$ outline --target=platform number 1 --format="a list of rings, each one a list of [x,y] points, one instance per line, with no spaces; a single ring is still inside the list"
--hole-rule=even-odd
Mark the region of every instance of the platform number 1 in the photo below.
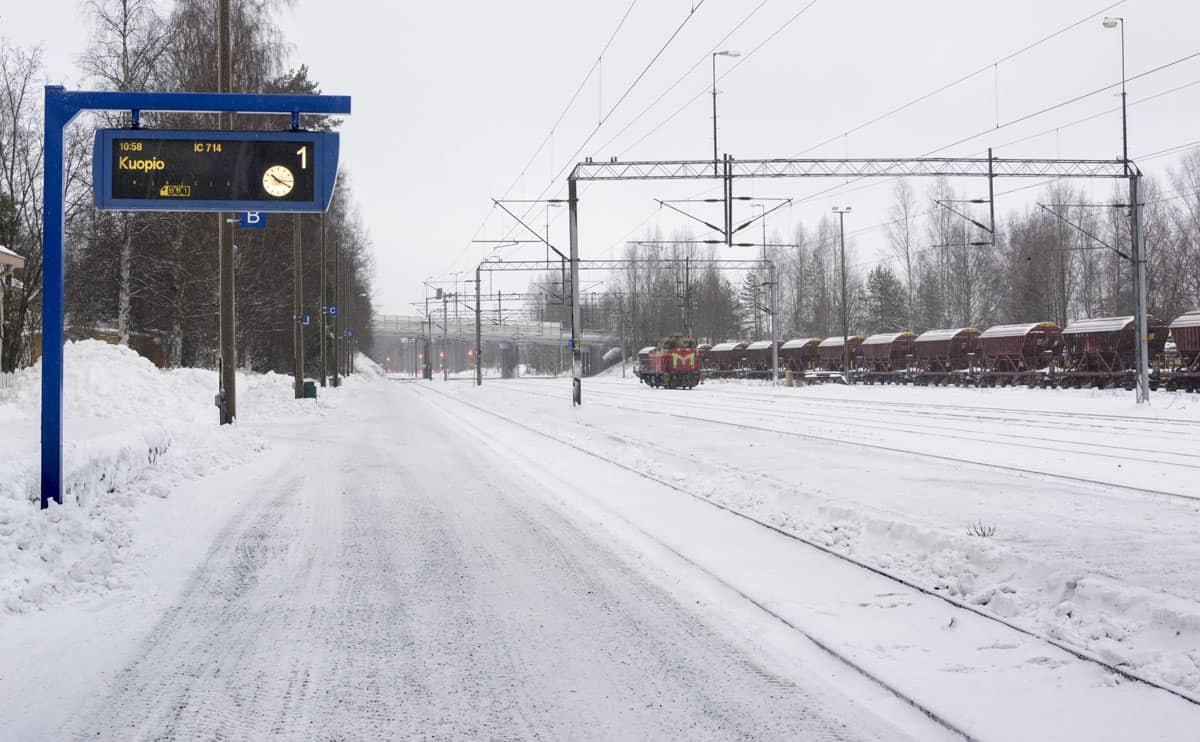
[[[296,154],[300,155],[301,161],[301,169],[306,169],[307,155],[307,146],[303,146],[298,150],[297,150]]]

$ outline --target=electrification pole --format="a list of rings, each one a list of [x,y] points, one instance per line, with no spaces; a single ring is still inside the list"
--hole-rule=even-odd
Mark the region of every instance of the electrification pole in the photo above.
[[[340,240],[335,239],[334,243],[333,256],[334,273],[333,277],[334,289],[334,299],[333,306],[336,313],[333,316],[333,334],[331,351],[333,356],[333,386],[337,388],[340,384],[339,376],[341,365],[339,341],[340,337],[340,305],[341,301],[340,282]]]
[[[850,363],[849,359],[848,336],[847,291],[847,282],[845,256],[844,216],[851,211],[851,207],[838,207],[834,206],[833,211],[839,214],[840,236],[840,261],[841,283],[841,315],[843,334],[843,371],[847,382],[849,382]]]
[[[483,374],[482,372],[483,354],[481,328],[481,269],[478,265],[475,272],[475,369],[476,386],[481,386]]]

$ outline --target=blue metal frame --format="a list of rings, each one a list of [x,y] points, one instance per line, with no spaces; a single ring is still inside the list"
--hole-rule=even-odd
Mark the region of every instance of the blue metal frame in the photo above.
[[[327,210],[332,199],[337,176],[340,136],[336,132],[276,131],[271,132],[121,129],[105,129],[96,132],[93,159],[93,189],[96,205],[99,209],[130,211],[269,212],[300,212],[319,213]],[[304,141],[313,145],[314,200],[310,202],[286,201],[226,201],[204,200],[170,201],[163,199],[113,199],[112,194],[112,140],[128,137],[147,139],[201,139],[213,141]]]
[[[351,112],[350,96],[274,95],[219,93],[181,93],[90,91],[69,91],[60,86],[46,86],[44,102],[44,163],[42,355],[41,464],[41,508],[46,509],[51,499],[61,505],[63,501],[63,471],[62,462],[63,418],[64,264],[63,244],[65,184],[63,131],[78,114],[86,110],[129,110],[136,119],[140,111],[257,113],[266,114],[291,114],[293,125],[298,125],[300,114],[347,115]]]

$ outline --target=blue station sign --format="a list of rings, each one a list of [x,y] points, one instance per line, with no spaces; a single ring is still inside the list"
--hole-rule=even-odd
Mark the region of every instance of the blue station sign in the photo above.
[[[328,209],[336,183],[340,135],[330,132],[255,132],[107,129],[96,131],[93,170],[95,204],[99,209],[131,211],[323,212]]]

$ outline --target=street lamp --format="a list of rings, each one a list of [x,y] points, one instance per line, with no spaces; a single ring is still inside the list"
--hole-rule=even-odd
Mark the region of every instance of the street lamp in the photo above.
[[[834,206],[833,212],[839,214],[840,240],[841,304],[841,314],[843,333],[843,372],[849,382],[848,320],[847,307],[847,283],[845,257],[844,215],[851,212],[852,207],[848,206],[844,207]]]
[[[1121,94],[1122,100],[1122,132],[1123,154],[1122,160],[1125,174],[1129,173],[1129,164],[1127,140],[1127,113],[1125,47],[1124,27],[1125,19],[1121,17],[1105,17],[1102,26],[1110,29],[1120,27],[1121,35],[1121,58],[1122,90]]]
[[[712,53],[712,75],[713,85],[712,89],[713,109],[713,118],[714,176],[719,176],[717,133],[717,98],[716,77],[716,57],[723,56],[735,58],[740,56],[740,52],[732,50],[723,50]]]
[[[1141,220],[1138,215],[1140,197],[1139,178],[1131,174],[1128,153],[1127,107],[1125,49],[1125,19],[1121,17],[1105,17],[1101,25],[1110,29],[1120,27],[1121,32],[1122,116],[1122,161],[1124,174],[1130,178],[1130,237],[1132,245],[1131,253],[1134,273],[1135,308],[1138,341],[1135,347],[1135,356],[1137,367],[1137,403],[1148,402],[1150,389],[1148,372],[1149,360],[1148,355],[1147,296],[1144,248],[1141,233],[1142,229]]]

